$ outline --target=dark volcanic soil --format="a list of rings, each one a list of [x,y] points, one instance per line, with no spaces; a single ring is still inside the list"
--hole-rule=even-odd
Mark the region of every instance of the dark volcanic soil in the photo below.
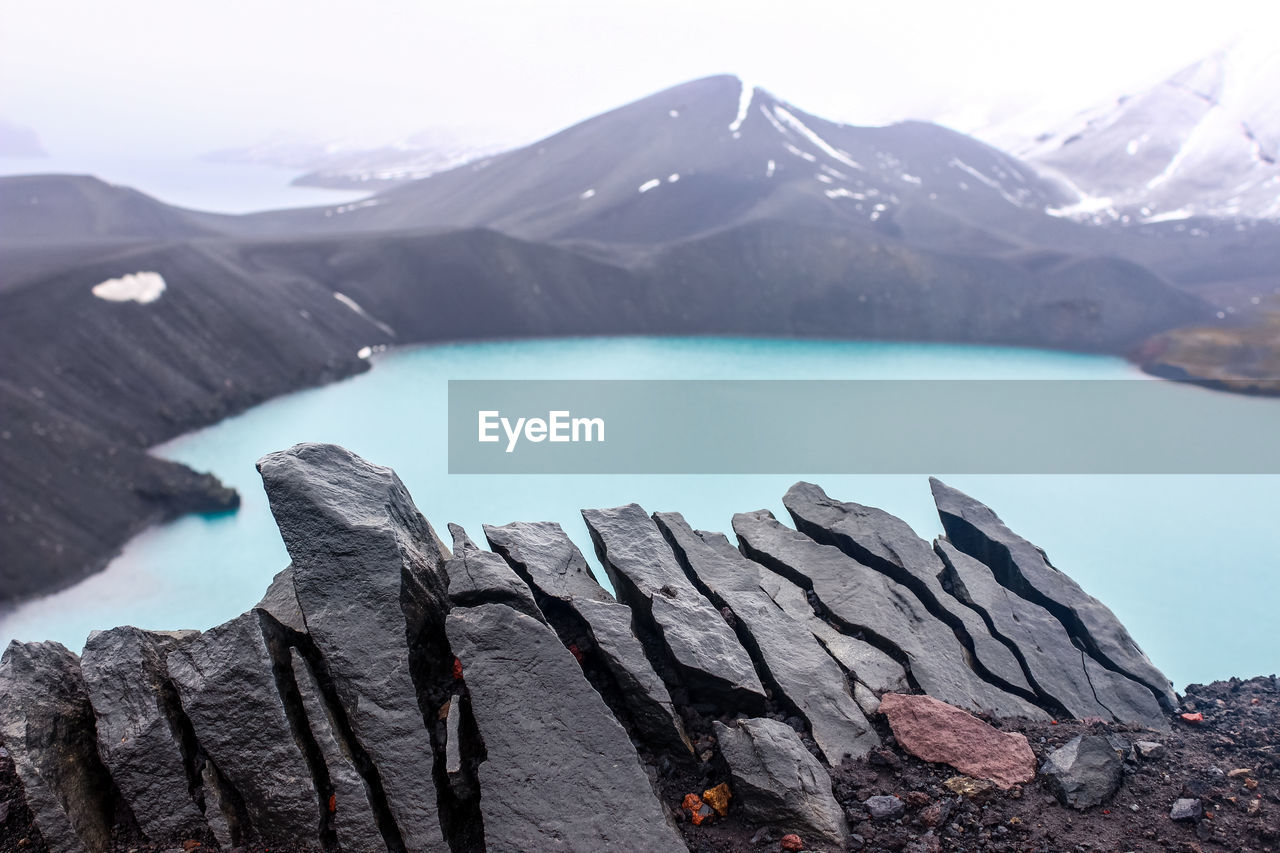
[[[1094,725],[1132,741],[1149,739],[1165,745],[1164,755],[1128,766],[1121,790],[1109,804],[1082,812],[1063,807],[1037,781],[1008,792],[994,790],[974,796],[955,795],[942,784],[957,774],[948,767],[918,761],[896,746],[882,717],[875,720],[887,746],[866,761],[848,762],[833,774],[836,794],[847,813],[855,836],[849,850],[974,853],[1118,853],[1150,851],[1265,853],[1280,851],[1280,684],[1274,676],[1189,686],[1181,710],[1201,712],[1205,721],[1194,725],[1175,718],[1172,732],[1163,735],[1132,727]],[[680,825],[692,853],[735,853],[739,851],[776,851],[787,827],[751,825],[736,817],[731,807],[729,817],[699,828],[682,821]],[[46,849],[33,826],[8,754],[0,754],[0,853],[45,853]],[[1091,726],[1083,722],[1029,723],[1013,720],[991,720],[998,728],[1025,733],[1039,759]],[[659,785],[670,806],[678,810],[680,795],[728,778],[714,758],[698,773],[664,764]],[[908,805],[904,818],[886,822],[871,821],[860,803],[877,794],[897,795]],[[1198,823],[1176,823],[1168,817],[1173,802],[1180,797],[1200,797],[1207,816]],[[116,851],[143,853],[161,849],[135,840],[121,840]]]

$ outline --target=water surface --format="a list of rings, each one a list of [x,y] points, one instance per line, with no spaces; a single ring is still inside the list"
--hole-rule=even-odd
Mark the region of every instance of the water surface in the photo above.
[[[159,454],[214,473],[241,492],[244,504],[236,514],[188,517],[137,536],[105,571],[62,593],[25,605],[0,622],[0,639],[56,639],[78,650],[90,630],[128,623],[154,629],[209,628],[252,606],[287,560],[253,464],[261,455],[303,441],[332,441],[398,471],[426,516],[442,534],[447,521],[461,523],[482,543],[481,524],[525,520],[558,520],[597,566],[578,509],[638,502],[649,511],[680,510],[695,527],[728,531],[733,512],[767,508],[786,519],[780,498],[795,479],[812,479],[834,497],[882,507],[904,518],[925,538],[942,532],[923,476],[830,476],[818,471],[785,476],[468,476],[447,474],[446,383],[451,378],[835,379],[848,378],[924,379],[959,378],[1132,379],[1133,367],[1116,358],[1007,348],[904,344],[723,339],[632,338],[535,341],[418,347],[377,356],[374,370],[353,379],[283,397],[158,448]],[[1273,637],[1280,587],[1274,580],[1280,546],[1275,476],[959,476],[943,478],[992,506],[1013,529],[1047,550],[1054,563],[1112,608],[1175,684],[1280,671],[1280,646]],[[1190,405],[1217,407],[1226,418],[1241,405],[1270,404],[1178,385]]]

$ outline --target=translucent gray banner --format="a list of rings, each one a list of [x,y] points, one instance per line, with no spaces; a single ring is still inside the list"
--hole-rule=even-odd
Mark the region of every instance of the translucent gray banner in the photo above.
[[[808,474],[1113,473],[1241,474],[1280,473],[1280,400],[1240,397],[1159,380],[876,380],[503,381],[454,380],[449,382],[449,471],[456,474]]]

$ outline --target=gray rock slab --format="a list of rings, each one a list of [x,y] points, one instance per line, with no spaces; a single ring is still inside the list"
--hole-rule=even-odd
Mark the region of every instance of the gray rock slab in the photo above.
[[[686,577],[653,520],[636,503],[611,509],[582,510],[598,553],[621,600],[655,625],[692,696],[739,708],[762,707],[764,691],[748,655],[722,617]]]
[[[305,620],[298,602],[294,581],[293,567],[290,565],[276,575],[262,599],[254,608],[266,611],[282,625],[300,633],[306,633]]]
[[[504,603],[540,621],[545,621],[529,587],[498,554],[478,548],[460,525],[450,523],[448,527],[453,539],[453,556],[444,562],[444,572],[447,578],[449,596],[454,605],[469,606],[490,602]]]
[[[544,594],[562,601],[587,599],[609,601],[614,600],[599,583],[583,555],[565,533],[559,524],[554,522],[516,522],[500,526],[484,525],[483,530],[491,548],[502,555],[534,586]]]
[[[167,668],[200,744],[244,804],[251,826],[251,835],[268,845],[319,846],[320,812],[319,799],[305,755],[296,738],[277,685],[272,657],[257,610],[248,612],[172,649],[167,656]]]
[[[513,568],[544,596],[559,601],[577,615],[622,695],[629,715],[644,742],[678,751],[692,752],[692,748],[667,688],[647,658],[642,644],[633,632],[631,608],[617,602],[598,584],[582,554],[557,523],[514,523],[499,527],[485,526],[485,534],[493,549],[503,555]]]
[[[839,664],[867,689],[876,693],[891,692],[904,692],[910,688],[904,667],[886,653],[867,642],[842,634],[815,614],[804,589],[781,575],[766,571],[761,577],[761,587],[786,614],[805,625]],[[863,705],[864,713],[871,713]]]
[[[380,832],[365,782],[357,769],[349,748],[341,739],[312,668],[296,649],[291,649],[291,666],[307,722],[328,772],[333,798],[330,803],[329,827],[335,834],[339,849],[347,853],[385,853],[387,847]]]
[[[830,778],[820,762],[808,752],[798,734],[789,725],[766,718],[738,719],[729,725],[716,721],[712,726],[722,755],[730,769],[734,805],[742,816],[754,822],[774,824],[784,832],[795,832],[806,840],[815,837],[843,847],[849,832],[843,810],[834,797]]]
[[[687,849],[677,831],[669,824],[628,736],[582,673],[576,661],[548,626],[503,604],[486,604],[471,608],[457,608],[448,615],[447,628],[451,645],[461,662],[474,716],[488,757],[478,768],[486,846],[490,853],[526,851],[666,851]]]
[[[1050,754],[1038,772],[1062,804],[1081,810],[1106,803],[1115,795],[1123,779],[1123,757],[1109,738],[1099,735],[1079,735]]]
[[[432,778],[434,751],[419,702],[415,674],[424,679],[434,672],[445,678],[452,661],[442,627],[448,603],[442,564],[447,552],[395,473],[333,445],[305,444],[263,457],[258,465],[274,515],[293,562],[295,588],[308,630],[324,660],[355,737],[377,768],[390,809],[407,849],[425,852],[445,849]]]
[[[966,651],[950,627],[931,614],[910,589],[857,561],[833,546],[825,545],[776,521],[767,511],[734,515],[733,524],[747,557],[812,588],[830,615],[848,629],[861,631],[885,651],[893,650],[905,660],[916,683],[928,694],[954,706],[1001,715],[1045,719],[1049,716],[1032,704],[982,679],[967,663]]]
[[[209,830],[203,812],[195,799],[199,786],[194,755],[186,754],[195,745],[183,743],[183,726],[188,725],[168,673],[166,657],[181,642],[175,635],[154,633],[129,626],[91,634],[82,655],[81,667],[96,719],[100,755],[145,836],[154,843],[205,837]]]
[[[1136,722],[1162,729],[1167,727],[1166,719],[1150,690],[1118,673],[1104,669],[1073,643],[1062,623],[1046,609],[1019,596],[999,583],[989,567],[957,549],[949,542],[940,539],[935,546],[945,566],[949,587],[957,598],[973,607],[991,623],[995,632],[1011,641],[1019,650],[1037,689],[1076,718],[1095,716],[1125,722]]]
[[[1171,683],[1153,664],[1110,609],[1082,589],[1075,581],[1052,565],[1043,551],[1010,530],[989,507],[934,478],[930,478],[933,496],[948,538],[957,548],[991,567],[1000,583],[1052,612],[1076,639],[1102,663],[1146,685],[1167,710],[1173,710],[1177,702]]]
[[[111,847],[111,825],[110,780],[97,752],[93,713],[76,655],[57,642],[13,643],[9,645],[0,660],[0,736],[10,754],[25,791],[27,803],[50,853],[106,853]]]
[[[679,513],[658,513],[653,517],[684,566],[708,590],[714,602],[729,608],[750,638],[753,651],[780,692],[800,712],[828,763],[835,767],[847,756],[860,759],[881,743],[879,738],[854,699],[842,669],[805,626],[785,613],[761,587],[761,575],[773,573],[743,557],[722,534],[693,531]]]
[[[782,500],[798,530],[823,543],[835,546],[863,564],[883,572],[911,589],[931,613],[968,637],[976,663],[1009,688],[1031,697],[1032,689],[1017,658],[1009,648],[992,634],[980,615],[947,594],[938,577],[944,567],[928,542],[918,536],[905,521],[878,508],[831,499],[820,487],[801,481],[790,488]]]

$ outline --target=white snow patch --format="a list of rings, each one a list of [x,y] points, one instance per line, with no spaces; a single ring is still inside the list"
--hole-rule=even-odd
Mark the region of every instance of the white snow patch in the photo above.
[[[667,179],[667,183],[672,183],[677,182],[680,178],[679,173],[674,173],[669,175]]]
[[[918,186],[922,184],[922,180],[920,177],[905,173],[904,173],[900,177],[905,182]]]
[[[1095,216],[1101,214],[1109,214],[1113,219],[1116,215],[1114,208],[1114,200],[1110,197],[1101,197],[1082,194],[1080,199],[1077,203],[1059,208],[1046,208],[1045,212],[1050,216],[1071,218],[1085,216]]]
[[[834,179],[828,175],[824,174],[820,173],[815,176],[819,181],[828,184],[832,184]]]
[[[679,117],[679,111],[674,109],[668,111],[669,117],[674,119]]]
[[[372,198],[330,208],[325,211],[325,216],[330,217],[347,213],[360,209],[376,206],[380,203],[380,199]]]
[[[157,300],[166,289],[166,284],[160,273],[142,271],[101,282],[92,288],[93,295],[104,300],[116,302],[134,301],[143,304],[149,304]]]
[[[373,353],[372,347],[368,346],[363,346],[357,353],[357,357],[361,359],[368,359]]]
[[[578,197],[582,200],[590,199],[596,195],[596,191],[594,188],[590,188],[581,193]]]
[[[741,86],[737,113],[732,123],[728,126],[728,130],[737,137],[754,98],[755,88],[739,77]]]
[[[637,190],[641,193],[644,193],[661,185],[661,179],[655,178],[640,185]]]
[[[843,198],[848,198],[858,200],[865,199],[865,195],[860,193],[856,193],[846,188],[840,187],[827,190],[823,193],[830,199]]]
[[[809,162],[816,162],[816,157],[811,153],[802,151],[795,146],[789,143],[784,143],[784,147],[788,152]]]
[[[863,170],[863,166],[850,158],[846,153],[833,147],[791,113],[780,106],[774,105],[773,110],[774,114],[783,122],[833,159],[858,170]]]
[[[396,333],[390,326],[382,322],[366,312],[357,302],[346,295],[340,292],[335,291],[333,294],[335,299],[363,318],[367,320],[389,336],[395,337]]]
[[[1169,221],[1183,220],[1191,217],[1194,212],[1190,209],[1185,207],[1179,209],[1146,217],[1141,220],[1144,224],[1150,224]]]
[[[973,167],[956,158],[952,158],[948,165],[960,169],[986,185],[994,189],[1009,203],[1019,207],[1023,206],[1023,199],[1010,193],[996,180],[980,172]]]
[[[774,160],[771,159],[767,161],[766,176],[767,178],[771,178],[774,174],[776,169],[776,164]]]

